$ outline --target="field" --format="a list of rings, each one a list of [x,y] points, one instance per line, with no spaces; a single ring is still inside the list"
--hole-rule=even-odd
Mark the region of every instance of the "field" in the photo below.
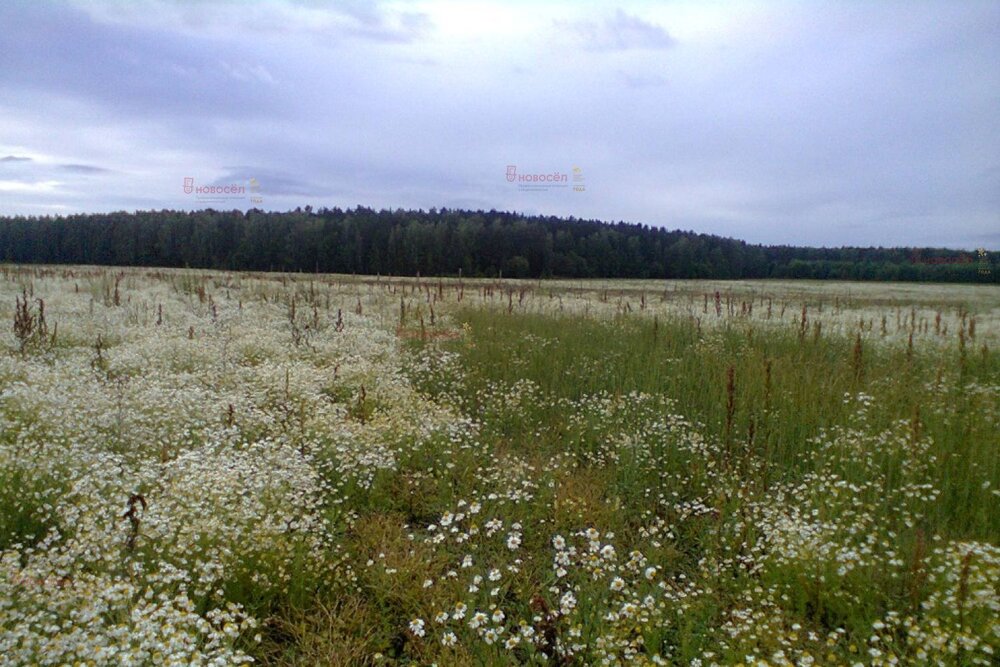
[[[995,665],[1000,644],[1000,293],[997,287],[795,282],[483,281],[4,265],[0,277],[0,665],[318,665],[783,665]]]

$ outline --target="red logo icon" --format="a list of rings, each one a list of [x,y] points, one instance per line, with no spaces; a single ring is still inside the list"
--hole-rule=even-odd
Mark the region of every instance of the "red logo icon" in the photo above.
[[[193,177],[185,177],[183,183],[183,190],[185,194],[191,194],[194,189],[194,181]]]
[[[516,165],[508,165],[506,169],[506,178],[508,182],[514,182],[516,175]]]

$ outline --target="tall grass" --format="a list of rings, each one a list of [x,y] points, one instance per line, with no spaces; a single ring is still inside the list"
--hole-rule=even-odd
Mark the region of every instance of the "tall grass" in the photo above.
[[[989,293],[961,288],[905,291],[898,299],[813,285],[685,285],[666,290],[636,281],[602,285],[368,279],[128,270],[11,268],[1,284],[0,316],[8,322],[0,369],[0,664],[155,662],[304,665],[876,664],[991,664],[1000,646],[1000,462],[1000,361]],[[52,331],[39,337],[43,304]]]
[[[618,397],[637,392],[666,396],[676,401],[676,411],[705,426],[705,433],[720,440],[725,438],[727,370],[732,367],[735,387],[734,446],[761,460],[762,487],[777,479],[789,481],[808,469],[806,456],[820,431],[851,422],[863,414],[866,427],[875,432],[916,417],[922,434],[934,442],[929,452],[941,462],[941,497],[928,528],[954,539],[995,539],[1000,533],[1000,516],[992,490],[1000,488],[1000,459],[996,455],[1000,396],[987,389],[1000,383],[1000,355],[978,355],[962,378],[959,348],[943,356],[938,348],[909,358],[904,348],[868,345],[860,361],[855,339],[832,336],[801,339],[794,331],[760,331],[751,326],[731,325],[701,337],[692,321],[653,322],[637,318],[607,322],[576,316],[512,316],[492,310],[465,310],[460,317],[472,330],[472,345],[458,346],[464,378],[461,394],[471,414],[487,414],[493,385],[509,386],[526,379],[538,385],[543,395],[526,409],[508,413],[503,428],[510,433],[534,433],[542,429],[541,439],[521,440],[521,445],[556,455],[564,445],[558,431],[564,412],[551,398],[575,399],[602,391]],[[851,397],[866,394],[862,411]]]

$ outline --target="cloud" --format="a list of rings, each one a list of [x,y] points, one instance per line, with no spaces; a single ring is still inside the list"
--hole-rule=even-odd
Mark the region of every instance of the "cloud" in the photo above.
[[[212,182],[213,185],[221,185],[248,182],[253,178],[259,184],[261,196],[317,197],[330,194],[330,188],[322,183],[267,167],[259,167],[241,166],[227,168],[226,173]]]
[[[0,86],[20,91],[85,101],[142,115],[209,118],[214,116],[258,117],[273,113],[284,96],[270,94],[262,87],[245,84],[252,79],[263,81],[274,80],[264,60],[265,53],[231,41],[204,36],[194,38],[154,26],[105,23],[70,5],[15,3],[0,5],[0,23],[18,29],[0,31],[0,52],[5,53],[5,65],[0,70]]]
[[[45,181],[31,182],[12,180],[0,180],[0,192],[21,193],[47,193],[54,192],[61,183],[57,181]]]
[[[629,88],[634,89],[655,88],[667,85],[667,79],[661,75],[655,74],[632,74],[622,71],[618,73],[623,83]]]
[[[396,43],[411,43],[427,35],[433,27],[432,21],[426,13],[416,12],[388,12],[381,10],[374,13],[364,12],[350,14],[356,21],[353,26],[349,24],[345,26],[345,32],[350,35],[379,42]]]
[[[232,0],[104,2],[0,3],[1,47],[5,62],[0,69],[0,177],[5,178],[0,214],[50,210],[103,211],[138,208],[194,208],[199,205],[181,191],[184,176],[206,185],[258,180],[266,209],[312,206],[435,207],[461,205],[643,223],[737,236],[753,242],[848,244],[995,244],[1000,222],[1000,118],[995,111],[1000,79],[999,3],[843,3],[825,0],[790,6],[626,2],[595,15],[595,4],[488,0],[470,6],[448,0],[382,2],[299,0],[247,3]],[[539,171],[584,167],[586,192],[521,193],[503,178],[507,163]]]
[[[351,39],[386,44],[410,44],[425,37],[433,30],[433,22],[426,12],[400,8],[391,3],[373,1],[339,0],[335,3],[312,0],[277,0],[265,3],[247,3],[240,0],[211,0],[195,3],[138,0],[128,3],[93,0],[83,0],[72,3],[99,24],[139,27],[203,37],[225,35],[235,30],[252,33],[260,37],[310,36],[317,46],[330,47]]]
[[[243,63],[233,64],[223,61],[219,63],[231,77],[241,82],[253,84],[259,83],[271,85],[275,83],[275,79],[266,67],[260,64],[252,65]]]
[[[111,170],[102,167],[80,164],[61,164],[58,169],[76,174],[98,174],[111,172]]]
[[[563,22],[557,20],[556,25],[565,30],[577,39],[585,49],[597,51],[658,50],[672,48],[677,42],[664,28],[618,9],[614,15],[599,22],[591,21]]]

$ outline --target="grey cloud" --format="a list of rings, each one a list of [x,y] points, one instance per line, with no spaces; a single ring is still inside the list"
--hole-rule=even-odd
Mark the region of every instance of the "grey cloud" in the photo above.
[[[315,45],[321,47],[337,47],[350,40],[369,42],[375,44],[410,44],[425,38],[434,27],[427,13],[412,11],[401,11],[384,7],[381,3],[367,3],[343,2],[335,4],[307,2],[294,2],[288,5],[276,3],[254,7],[255,13],[248,14],[240,19],[240,25],[248,30],[265,35],[303,34],[311,37]],[[301,21],[296,15],[297,8],[304,8],[311,11],[311,20]],[[216,22],[227,20],[223,17],[213,16],[207,20]]]
[[[676,41],[664,28],[618,9],[614,15],[599,22],[591,21],[557,22],[557,26],[567,31],[581,42],[584,48],[595,51],[623,51],[637,49],[666,49],[675,45]]]
[[[98,23],[87,13],[70,5],[39,3],[11,3],[0,5],[0,23],[15,29],[0,31],[0,51],[5,54],[4,67],[0,68],[0,85],[8,89],[28,90],[87,101],[123,111],[164,116],[209,118],[214,116],[257,117],[273,112],[279,98],[245,82],[248,77],[271,76],[263,63],[257,61],[261,54],[235,43],[182,35],[151,27]]]
[[[440,61],[434,58],[424,57],[399,56],[395,58],[396,61],[402,64],[414,65],[422,67],[436,67],[440,65]]]
[[[167,1],[144,3],[141,8],[94,0],[81,0],[77,6],[105,23],[140,24],[147,27],[172,28],[193,35],[206,35],[236,28],[245,33],[250,32],[263,37],[310,36],[317,47],[337,46],[346,40],[354,39],[376,43],[411,43],[428,35],[433,26],[429,16],[425,12],[402,9],[380,1],[339,0],[335,2],[311,0],[277,0],[265,3],[247,3],[241,0],[213,0],[195,3]]]
[[[661,75],[655,74],[631,74],[620,70],[619,75],[621,80],[628,88],[635,89],[653,88],[660,87],[667,85],[667,79]]]
[[[432,27],[432,23],[427,15],[419,12],[404,12],[392,17],[380,16],[376,21],[363,21],[348,30],[351,35],[376,41],[394,43],[407,43],[412,42],[426,35]]]
[[[972,236],[972,238],[976,240],[984,246],[982,247],[996,248],[1000,248],[1000,232],[996,232],[992,233],[984,233]],[[998,224],[1000,224],[1000,220],[997,220]]]
[[[350,20],[342,27],[347,34],[354,36],[381,42],[400,43],[410,42],[426,35],[432,26],[430,18],[426,13],[417,11],[405,11],[387,8],[383,2],[348,0],[332,5],[324,3],[306,2],[306,6],[319,7]]]
[[[183,176],[218,184],[257,178],[266,209],[313,206],[435,207],[460,205],[664,225],[773,243],[995,245],[1000,224],[1000,118],[997,114],[1000,4],[893,3],[859,4],[817,1],[781,12],[748,8],[739,22],[689,39],[679,20],[676,43],[663,26],[672,26],[667,3],[654,24],[641,3],[625,3],[617,14],[597,13],[585,5],[561,6],[560,48],[538,54],[531,29],[478,27],[476,48],[450,41],[457,33],[434,31],[434,2],[423,3],[431,17],[406,16],[411,6],[308,1],[168,3],[153,0],[139,4],[0,3],[0,51],[0,141],[0,179],[57,184],[0,198],[0,214],[62,206],[81,211],[198,206],[180,190]],[[507,163],[538,171],[581,165],[586,175],[586,193],[518,193],[503,177]],[[513,3],[503,11],[523,12],[539,32],[553,26],[532,5]],[[41,161],[11,160],[20,154],[62,156]]]
[[[57,172],[77,174],[91,174],[110,173],[111,170],[101,167],[92,165],[75,163],[55,164],[40,163],[28,157],[8,155],[0,159],[0,163],[15,165],[23,165],[21,172],[41,176],[51,176]]]
[[[321,197],[330,194],[330,189],[319,182],[270,168],[245,166],[228,168],[226,175],[213,181],[212,185],[223,185],[235,182],[248,182],[254,178],[259,185],[261,197],[274,196]]]
[[[101,167],[82,164],[61,164],[58,168],[64,171],[76,174],[98,174],[111,172],[111,170]]]

